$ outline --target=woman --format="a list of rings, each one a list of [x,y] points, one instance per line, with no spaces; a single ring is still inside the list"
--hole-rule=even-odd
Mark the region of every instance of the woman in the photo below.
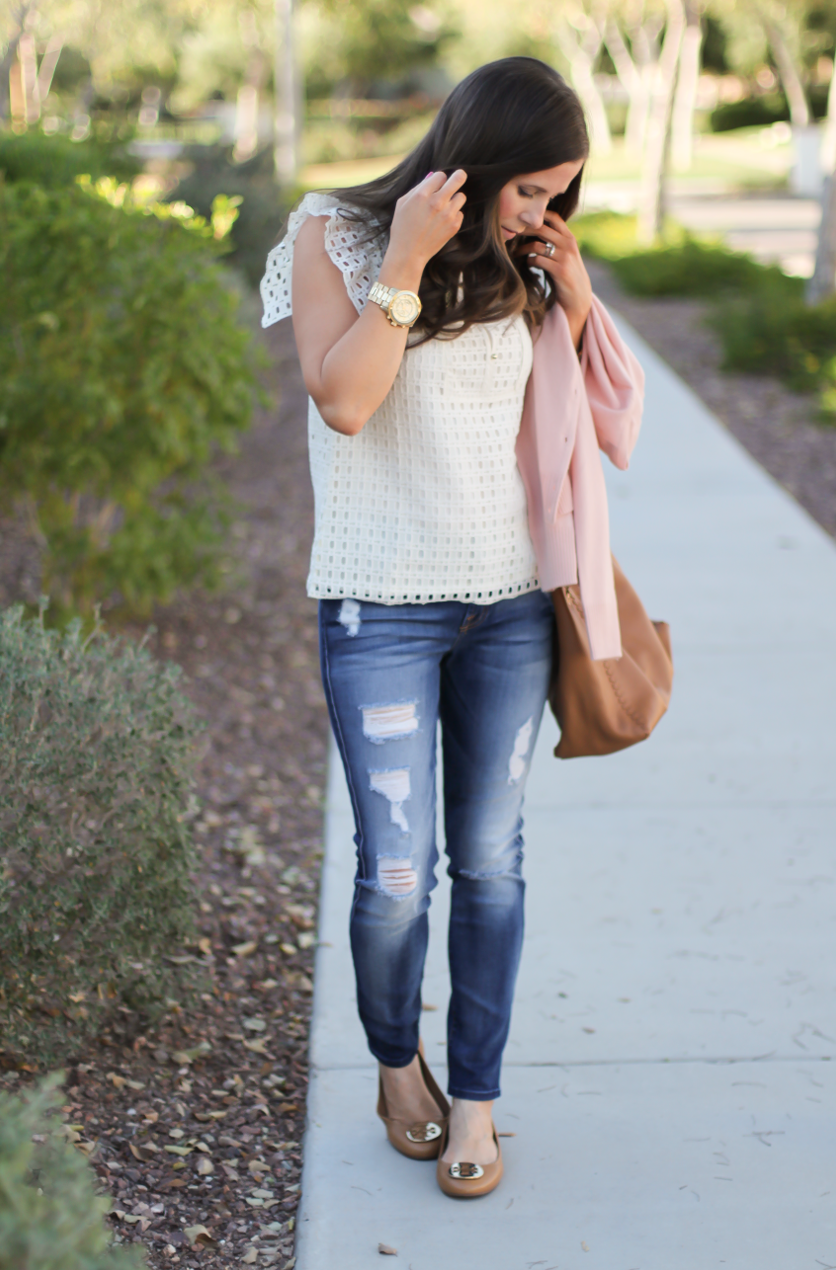
[[[379,1112],[393,1146],[415,1159],[438,1158],[438,1184],[451,1196],[482,1195],[499,1183],[503,1166],[491,1115],[509,1023],[523,932],[521,809],[527,772],[546,698],[552,654],[553,609],[540,588],[515,449],[535,336],[548,310],[561,304],[578,349],[592,300],[590,282],[566,220],[576,208],[589,143],[579,99],[553,69],[531,58],[505,58],[475,71],[450,94],[424,141],[388,175],[357,188],[307,196],[290,220],[286,238],[271,254],[262,287],[266,325],[292,311],[299,357],[310,398],[309,435],[317,518],[308,591],[320,600],[322,678],[354,808],[358,865],[350,927],[360,1016],[380,1071]],[[446,844],[452,886],[449,950],[452,991],[448,1019],[449,1108],[423,1061],[418,1036],[430,890],[435,886],[435,757],[438,720],[443,744]]]

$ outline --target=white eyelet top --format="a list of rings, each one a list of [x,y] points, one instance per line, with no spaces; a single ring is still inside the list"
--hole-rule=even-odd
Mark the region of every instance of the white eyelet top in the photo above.
[[[353,598],[389,604],[451,600],[488,604],[538,588],[536,563],[528,526],[526,496],[514,455],[525,389],[532,363],[532,342],[523,317],[474,326],[455,339],[437,338],[407,349],[391,390],[357,437],[346,437],[326,426],[311,400],[308,419],[310,462],[315,498],[315,530],[307,594],[316,598]],[[265,327],[290,314],[293,244],[307,215],[326,216],[325,249],[342,273],[349,296],[361,312],[382,262],[383,246],[363,243],[364,226],[344,217],[332,195],[308,194],[290,217],[286,237],[270,253],[261,287]]]

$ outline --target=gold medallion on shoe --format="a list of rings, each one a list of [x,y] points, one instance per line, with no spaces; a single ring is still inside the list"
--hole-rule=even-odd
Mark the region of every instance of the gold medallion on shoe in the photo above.
[[[441,1141],[437,1163],[437,1182],[443,1193],[450,1197],[460,1199],[477,1198],[488,1194],[497,1187],[503,1176],[503,1165],[501,1149],[495,1128],[493,1128],[493,1137],[497,1152],[497,1159],[492,1163],[484,1166],[470,1162],[462,1162],[446,1163],[442,1158],[446,1150],[449,1138],[449,1123],[448,1121]]]
[[[416,1143],[427,1143],[432,1142],[441,1137],[442,1131],[441,1127],[435,1122],[420,1122],[412,1125],[405,1133],[406,1138],[411,1142]]]

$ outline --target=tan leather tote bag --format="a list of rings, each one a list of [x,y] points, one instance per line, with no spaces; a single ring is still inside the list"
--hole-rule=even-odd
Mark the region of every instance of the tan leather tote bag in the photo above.
[[[638,596],[613,558],[614,579],[623,653],[620,659],[591,660],[580,591],[577,584],[552,591],[557,627],[557,638],[549,700],[561,730],[560,740],[554,751],[556,757],[565,758],[609,754],[646,739],[667,709],[672,691],[673,666],[668,623],[650,621]]]

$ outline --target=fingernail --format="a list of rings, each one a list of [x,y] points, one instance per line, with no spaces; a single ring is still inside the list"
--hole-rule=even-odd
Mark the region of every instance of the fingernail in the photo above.
[[[434,174],[433,170],[430,170],[426,175],[424,179],[428,179],[430,176]]]

